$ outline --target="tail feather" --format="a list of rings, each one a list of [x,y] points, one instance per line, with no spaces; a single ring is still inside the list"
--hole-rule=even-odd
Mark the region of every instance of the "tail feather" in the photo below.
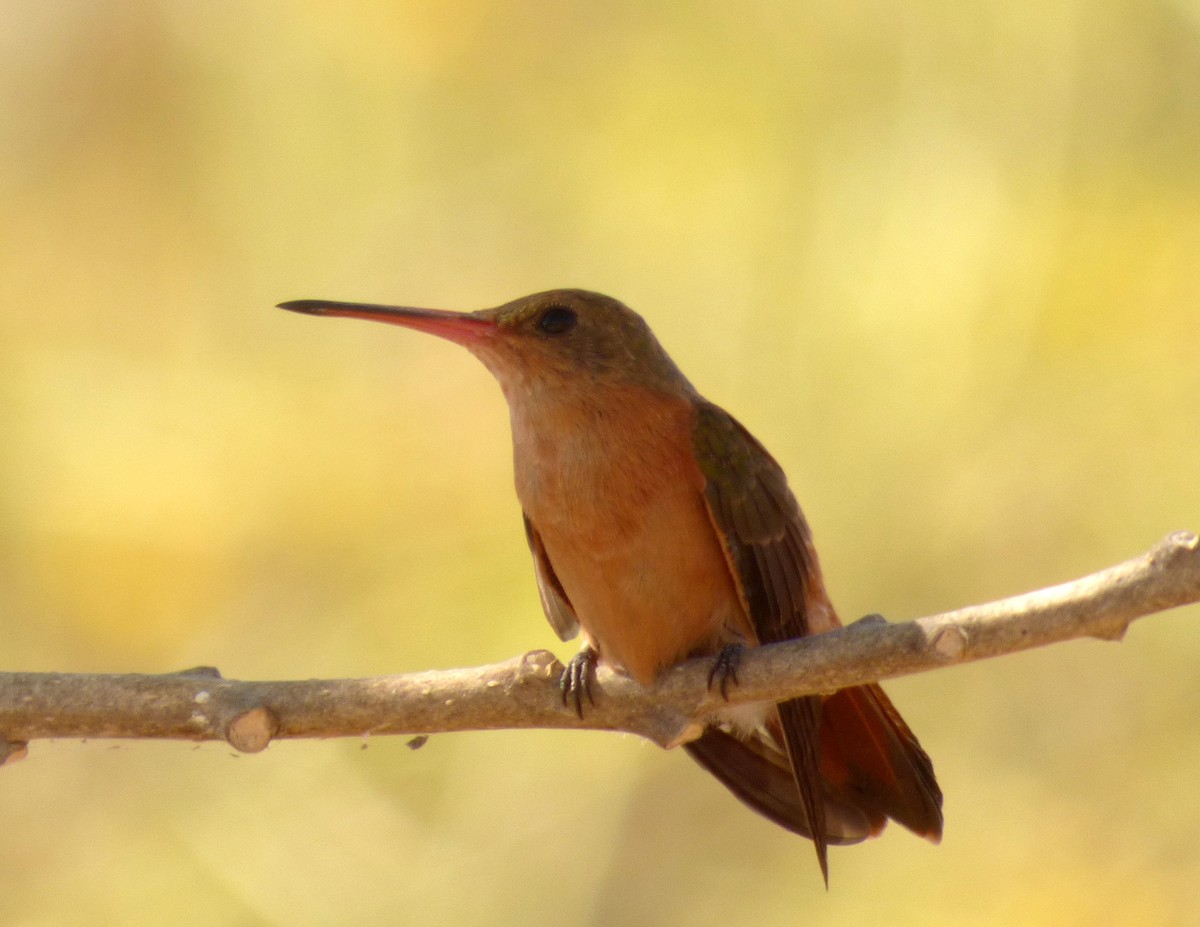
[[[828,887],[828,867],[824,805],[822,798],[821,749],[820,737],[822,701],[818,695],[780,702],[776,709],[784,745],[808,829],[811,835],[824,881]]]
[[[839,691],[825,699],[822,708],[821,740],[822,774],[836,790],[865,811],[885,815],[917,834],[937,842],[943,833],[942,794],[935,777],[931,760],[881,688],[873,684]]]
[[[771,722],[767,730],[743,739],[713,726],[700,737],[684,746],[688,753],[745,804],[787,830],[813,839],[813,817],[817,817],[820,837],[815,843],[836,845],[856,843],[881,833],[889,818],[936,843],[943,833],[942,796],[928,756],[879,685],[869,685],[840,691],[821,700],[818,742],[809,737],[809,754],[816,753],[820,771],[815,790],[808,796],[818,813],[810,815],[787,753],[803,755],[803,743],[785,746],[796,735],[788,736],[787,703],[781,704],[782,731]],[[804,725],[792,727],[802,735]]]
[[[719,728],[707,728],[702,736],[684,745],[686,752],[746,805],[781,827],[808,839],[812,836],[793,776],[783,753],[760,734],[744,740]],[[846,845],[860,842],[878,833],[887,819],[871,817],[833,792],[822,782],[825,825],[825,843],[832,845]]]

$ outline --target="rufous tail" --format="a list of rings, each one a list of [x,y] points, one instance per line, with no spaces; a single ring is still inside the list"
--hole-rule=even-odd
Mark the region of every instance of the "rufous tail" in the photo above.
[[[889,818],[918,834],[937,843],[943,833],[942,796],[930,759],[881,688],[873,684],[842,690],[823,699],[821,707],[819,763],[824,814],[824,839],[828,844],[849,844],[880,834]],[[812,834],[797,785],[774,724],[768,724],[770,734],[756,734],[746,740],[713,726],[700,737],[684,746],[688,753],[748,806],[784,828],[811,839]]]

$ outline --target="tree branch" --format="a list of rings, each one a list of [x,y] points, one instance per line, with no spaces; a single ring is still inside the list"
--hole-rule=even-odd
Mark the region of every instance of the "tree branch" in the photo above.
[[[203,667],[166,675],[114,675],[0,672],[0,765],[25,756],[27,741],[39,738],[169,738],[199,741],[223,739],[242,752],[258,752],[275,738],[416,734],[502,728],[579,728],[627,731],[671,747],[696,735],[723,700],[707,689],[708,659],[693,660],[668,671],[655,687],[646,690],[622,675],[601,669],[594,685],[595,705],[586,705],[583,719],[563,706],[557,683],[562,666],[549,651],[539,650],[490,666],[358,679],[255,682],[222,679],[215,669]],[[1085,637],[1119,640],[1133,619],[1200,600],[1200,541],[1194,533],[1177,532],[1140,557],[1072,582],[987,604],[894,625],[870,618],[831,633],[748,650],[738,666],[738,685],[729,690],[729,702],[773,700],[823,692]]]

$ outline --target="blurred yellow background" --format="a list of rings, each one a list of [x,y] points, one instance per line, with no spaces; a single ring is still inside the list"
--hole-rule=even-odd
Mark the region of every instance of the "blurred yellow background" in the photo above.
[[[511,481],[506,409],[486,371],[456,347],[395,328],[296,317],[271,308],[283,298],[325,297],[477,309],[555,285],[602,289],[640,310],[699,389],[740,417],[781,459],[815,529],[833,596],[846,619],[877,610],[896,621],[1056,583],[1138,554],[1174,528],[1200,529],[1200,6],[1193,0],[1141,3],[574,3],[7,2],[0,12],[0,652],[4,669],[155,672],[213,663],[231,678],[354,676],[489,662],[557,642],[541,616]],[[831,891],[822,889],[810,846],[753,816],[687,760],[627,737],[542,732],[441,735],[413,753],[401,741],[280,743],[254,758],[184,743],[34,743],[27,760],[0,772],[0,893],[4,925],[711,924],[1187,924],[1200,917],[1200,610],[1148,618],[1120,646],[1089,641],[889,683],[889,690],[933,756],[946,794],[946,841],[936,849],[897,828],[865,846],[833,850]]]

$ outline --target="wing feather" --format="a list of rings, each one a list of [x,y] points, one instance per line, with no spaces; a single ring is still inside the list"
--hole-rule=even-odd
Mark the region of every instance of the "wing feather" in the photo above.
[[[579,627],[577,618],[559,579],[555,573],[540,536],[528,516],[523,514],[525,533],[534,561],[538,590],[543,609],[549,623],[561,640],[568,641],[578,635]]]
[[[698,404],[693,444],[705,481],[705,500],[758,643],[768,643],[808,635],[807,600],[810,584],[817,582],[808,529],[783,473],[772,457],[737,421],[716,406],[701,400]],[[795,829],[812,835],[823,874],[827,882],[827,826],[820,771],[820,697],[815,696],[781,702],[778,710],[786,752],[804,816]]]

